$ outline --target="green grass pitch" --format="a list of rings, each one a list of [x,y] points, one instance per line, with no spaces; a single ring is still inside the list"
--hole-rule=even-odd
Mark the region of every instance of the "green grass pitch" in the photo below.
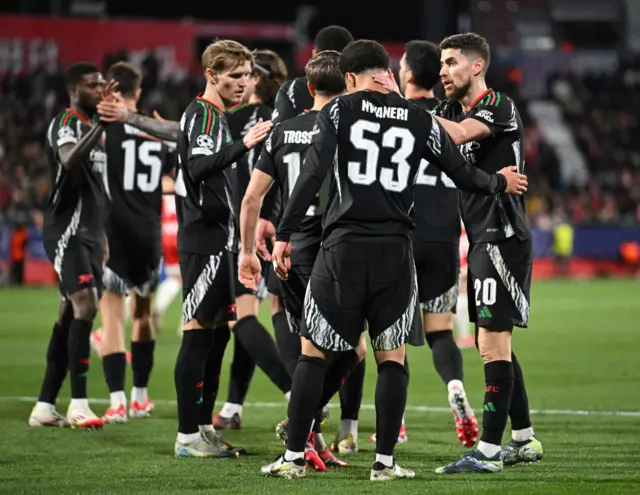
[[[451,414],[446,411],[446,390],[434,370],[428,347],[409,349],[411,377],[406,418],[409,442],[396,449],[398,462],[416,472],[416,479],[386,484],[371,484],[368,479],[374,449],[368,438],[374,424],[373,398],[376,370],[370,355],[360,425],[360,453],[348,458],[350,467],[321,474],[312,473],[304,480],[266,479],[259,474],[259,467],[283,451],[274,436],[274,425],[285,416],[285,400],[260,371],[256,372],[245,409],[243,430],[227,432],[228,441],[246,447],[252,455],[238,459],[207,460],[173,459],[176,419],[173,367],[179,343],[175,330],[179,319],[179,303],[173,303],[159,338],[149,394],[159,402],[152,418],[108,426],[98,432],[29,428],[26,421],[40,386],[48,337],[57,311],[58,295],[51,289],[0,290],[0,494],[194,493],[239,494],[262,493],[389,493],[389,489],[404,493],[541,493],[640,493],[640,285],[635,281],[534,283],[530,329],[515,331],[514,348],[525,372],[534,427],[544,446],[546,457],[540,464],[510,468],[500,475],[444,477],[432,473],[435,467],[456,459],[465,449],[457,442]],[[482,364],[475,350],[465,350],[465,383],[471,402],[480,416],[483,388]],[[91,359],[90,396],[104,400],[108,397],[99,360]],[[225,399],[232,343],[229,344],[216,411]],[[339,420],[339,409],[334,407],[325,427],[325,437],[331,441]],[[68,383],[57,406],[61,413],[67,411]],[[96,413],[103,414],[104,402],[92,405]],[[266,305],[261,320],[271,328]]]

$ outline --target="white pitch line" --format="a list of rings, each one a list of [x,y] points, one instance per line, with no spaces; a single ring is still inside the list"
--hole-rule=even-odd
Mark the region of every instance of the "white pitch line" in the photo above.
[[[529,412],[533,414],[557,416],[609,416],[640,417],[640,411],[615,411],[593,410],[565,410],[559,409],[549,410],[533,409]],[[445,407],[419,406],[407,405],[405,410],[413,412],[424,412],[451,413],[451,409]],[[243,406],[253,408],[284,408],[287,404],[283,402],[247,402]],[[0,396],[0,402],[22,402],[35,403],[38,397],[21,396]],[[157,399],[154,403],[160,405],[176,405],[176,400]],[[88,402],[98,404],[110,404],[109,399],[97,398],[91,398]],[[362,404],[361,408],[367,410],[374,410],[376,405],[370,404]],[[339,408],[339,405],[330,403],[329,408]],[[62,402],[68,399],[61,399]]]

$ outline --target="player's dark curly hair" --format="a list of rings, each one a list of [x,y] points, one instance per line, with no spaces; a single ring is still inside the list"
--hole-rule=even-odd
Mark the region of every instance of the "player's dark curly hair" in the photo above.
[[[466,56],[472,55],[482,59],[484,63],[483,72],[486,74],[490,64],[490,46],[486,39],[475,33],[464,33],[450,36],[444,39],[440,44],[440,50],[451,49],[458,49]]]
[[[355,39],[349,30],[341,26],[332,25],[323,28],[317,33],[314,39],[314,46],[317,53],[327,50],[342,52],[346,46]]]
[[[368,70],[375,69],[387,70],[390,65],[389,55],[383,46],[378,42],[371,40],[358,40],[352,42],[345,48],[341,54],[339,65],[340,69],[343,74],[352,73],[359,74]]]
[[[78,62],[80,63],[75,63],[69,66],[67,70],[66,77],[67,87],[75,87],[79,83],[83,76],[94,73],[99,73],[101,72],[96,65],[86,62]]]
[[[318,53],[309,60],[305,67],[305,72],[308,80],[314,87],[316,92],[329,96],[333,96],[338,95],[346,91],[346,86],[345,79],[339,67],[340,53],[336,51],[328,50]]]
[[[107,76],[107,81],[115,80],[118,84],[117,90],[124,96],[134,96],[138,89],[140,89],[142,80],[142,73],[140,69],[131,63],[125,62],[117,62],[108,69]]]
[[[429,90],[433,88],[439,80],[440,64],[440,49],[432,42],[420,40],[413,40],[405,44],[405,60],[407,65],[413,74],[415,84],[420,87]]]
[[[253,72],[261,76],[255,88],[256,95],[266,104],[273,108],[276,94],[278,90],[287,79],[287,70],[286,65],[282,59],[274,52],[270,50],[257,50],[253,52],[254,62]]]

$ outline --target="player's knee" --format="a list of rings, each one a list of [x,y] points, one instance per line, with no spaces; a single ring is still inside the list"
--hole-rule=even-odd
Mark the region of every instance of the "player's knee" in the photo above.
[[[453,312],[439,313],[425,312],[423,318],[423,322],[425,333],[438,332],[444,330],[449,330],[453,329],[454,323],[454,316]]]
[[[379,365],[384,362],[387,361],[395,362],[401,364],[404,368],[405,356],[405,346],[403,343],[401,346],[395,349],[391,350],[376,350],[375,353],[376,361]]]
[[[73,314],[75,319],[87,321],[92,321],[95,317],[97,313],[98,299],[96,290],[92,288],[87,288],[79,291],[70,296],[73,308]]]
[[[315,345],[312,341],[308,339],[303,337],[301,340],[301,354],[304,356],[321,359],[323,360],[326,359],[326,352]]]
[[[65,328],[69,327],[74,317],[74,312],[72,303],[68,300],[63,300],[60,305],[58,320],[57,322],[60,327]]]
[[[492,329],[479,327],[476,340],[478,349],[484,363],[499,361],[511,361],[511,333],[510,329]]]

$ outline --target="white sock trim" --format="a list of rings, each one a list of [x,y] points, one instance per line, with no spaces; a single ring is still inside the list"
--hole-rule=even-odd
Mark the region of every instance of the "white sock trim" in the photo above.
[[[501,451],[501,446],[480,441],[478,445],[478,450],[488,458],[492,458]]]
[[[376,453],[375,462],[380,462],[387,467],[393,467],[394,463],[393,458],[393,456],[377,454]]]
[[[529,427],[524,429],[518,430],[513,430],[512,433],[512,438],[514,441],[518,441],[520,442],[525,441],[532,437],[534,435],[534,431],[532,427]]]

